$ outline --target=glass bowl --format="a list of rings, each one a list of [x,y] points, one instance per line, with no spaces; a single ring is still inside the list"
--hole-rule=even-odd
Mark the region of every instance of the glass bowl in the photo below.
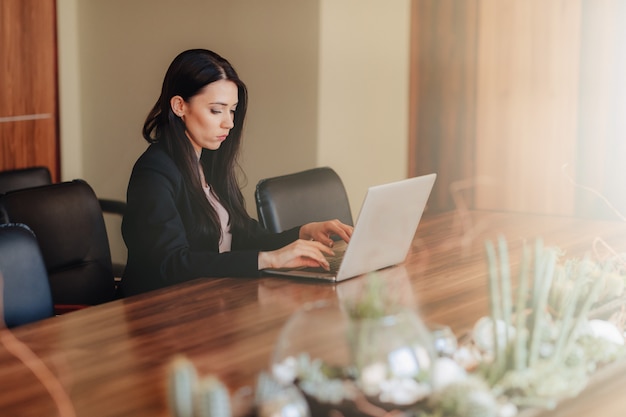
[[[407,409],[426,399],[432,390],[430,377],[435,354],[430,334],[414,310],[402,308],[392,314],[371,318],[352,318],[338,302],[325,300],[307,304],[293,314],[282,330],[275,346],[270,366],[273,377],[282,384],[294,384],[303,392],[313,415],[320,416],[339,411],[345,416],[370,415],[365,411],[370,407],[378,407],[388,411]]]

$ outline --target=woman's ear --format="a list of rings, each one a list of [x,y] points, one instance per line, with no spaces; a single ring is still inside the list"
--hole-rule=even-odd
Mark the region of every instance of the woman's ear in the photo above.
[[[170,100],[170,105],[172,110],[175,115],[182,118],[184,115],[185,106],[185,102],[183,98],[181,96],[177,95],[173,96]]]

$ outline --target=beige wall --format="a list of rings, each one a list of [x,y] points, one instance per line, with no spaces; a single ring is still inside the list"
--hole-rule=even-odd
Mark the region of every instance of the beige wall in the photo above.
[[[408,170],[408,127],[410,12],[410,0],[322,0],[320,30],[320,61],[319,106],[318,165],[332,166],[342,178],[347,189],[353,212],[357,214],[368,186],[405,178]]]
[[[77,0],[57,0],[57,15],[59,84],[60,143],[61,165],[61,179],[83,178],[82,163],[81,120],[80,97],[80,72],[78,44],[78,17]]]
[[[335,167],[344,180],[355,215],[368,185],[406,177],[407,170],[409,18],[410,0],[263,0],[220,1],[216,0],[58,0],[62,179],[85,178],[100,196],[124,199],[127,182],[134,162],[147,145],[140,135],[145,116],[157,98],[166,67],[178,52],[194,46],[211,49],[229,58],[249,87],[250,101],[242,161],[247,180],[244,190],[249,212],[256,216],[253,194],[255,184],[261,178],[324,165]]]

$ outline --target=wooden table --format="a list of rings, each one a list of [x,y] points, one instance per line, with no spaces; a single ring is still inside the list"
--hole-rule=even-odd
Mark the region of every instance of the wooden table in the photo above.
[[[273,347],[281,329],[292,313],[306,302],[322,299],[334,299],[358,290],[364,281],[363,277],[336,284],[295,281],[282,278],[267,277],[243,279],[200,279],[170,288],[86,309],[15,329],[13,333],[47,364],[69,394],[77,415],[89,417],[112,416],[168,416],[165,388],[166,367],[174,355],[182,353],[192,360],[201,374],[215,373],[226,383],[236,398],[247,393],[261,370],[267,369]],[[406,264],[380,272],[390,284],[402,289],[409,302],[415,302],[424,322],[448,324],[457,335],[469,329],[477,319],[488,312],[486,267],[484,242],[502,235],[508,240],[514,263],[522,241],[534,242],[536,236],[542,237],[546,245],[557,245],[567,251],[567,257],[593,251],[607,253],[603,242],[617,252],[626,252],[626,223],[605,222],[559,217],[506,213],[474,212],[465,214],[449,213],[423,218]],[[0,345],[0,416],[56,416],[58,412],[48,393],[28,369]],[[626,411],[626,397],[621,392],[626,381],[626,374],[616,365],[615,375],[593,384],[578,398],[563,403],[556,411],[543,414],[551,416],[585,416],[591,413],[605,417],[622,417]]]

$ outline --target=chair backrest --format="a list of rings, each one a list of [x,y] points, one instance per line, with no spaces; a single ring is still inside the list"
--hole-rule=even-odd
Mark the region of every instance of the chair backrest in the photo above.
[[[260,180],[256,186],[255,197],[257,211],[259,222],[270,231],[279,232],[310,222],[337,219],[352,226],[353,221],[348,198],[343,184],[340,178],[334,170],[328,167],[320,167],[285,175]]]
[[[0,194],[16,190],[51,184],[52,180],[50,172],[48,168],[44,166],[37,166],[28,168],[0,171]],[[126,208],[126,203],[118,200],[99,198],[100,205],[102,210],[105,215],[105,225],[110,238],[109,245],[121,242],[120,227],[122,217]],[[121,278],[125,265],[125,254],[117,253],[118,261],[113,263],[113,271],[117,281]],[[120,252],[126,248],[122,245],[118,245],[115,252]]]
[[[78,306],[93,305],[114,299],[114,282],[109,244],[102,211],[98,199],[90,186],[82,180],[72,181],[13,191],[0,196],[0,210],[6,221],[24,223],[33,230],[38,240],[47,270],[55,306],[62,305]]]
[[[53,306],[48,277],[42,256],[35,235],[25,224],[2,224],[0,228],[0,272],[3,297],[2,302],[5,324],[9,327],[25,324],[53,316]]]
[[[40,166],[41,167],[35,167],[11,170],[3,171],[0,172],[0,193],[4,193],[15,190],[20,189],[33,187],[50,184],[52,183],[51,175],[48,168]]]

